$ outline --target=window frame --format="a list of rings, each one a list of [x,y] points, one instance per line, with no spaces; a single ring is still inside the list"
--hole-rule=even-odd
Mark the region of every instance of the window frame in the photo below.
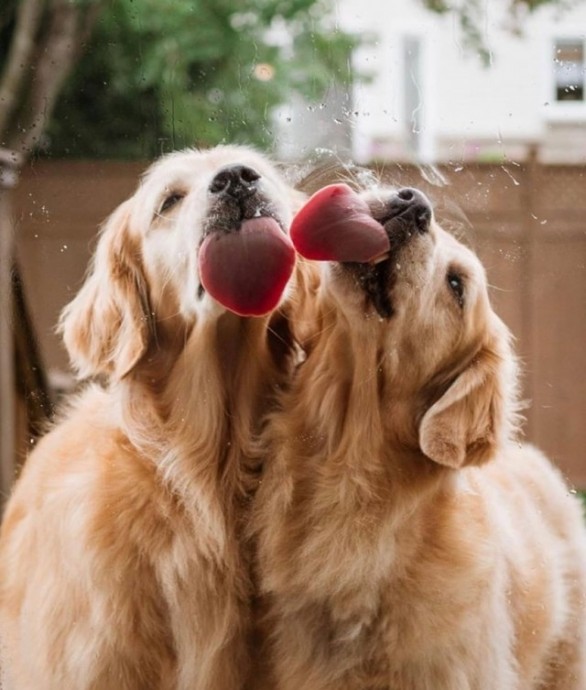
[[[546,119],[553,122],[574,122],[581,123],[586,121],[586,71],[584,75],[584,94],[581,101],[563,101],[557,100],[557,83],[555,75],[554,59],[556,54],[556,47],[560,41],[568,41],[581,42],[583,47],[584,66],[586,70],[586,36],[578,30],[574,29],[554,30],[548,36],[545,62],[545,66],[547,78],[545,82],[547,88],[544,99],[544,111]]]

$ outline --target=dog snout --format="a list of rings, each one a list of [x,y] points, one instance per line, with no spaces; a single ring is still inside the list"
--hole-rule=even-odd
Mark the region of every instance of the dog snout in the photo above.
[[[261,176],[257,171],[250,167],[243,165],[232,165],[221,169],[214,177],[209,187],[210,194],[218,195],[222,195],[231,197],[236,200],[242,200],[251,196],[257,192],[258,182]]]
[[[403,220],[413,224],[421,232],[425,232],[429,229],[432,216],[432,207],[430,202],[422,192],[414,188],[406,187],[398,190],[388,203],[388,213],[385,221],[400,217]]]

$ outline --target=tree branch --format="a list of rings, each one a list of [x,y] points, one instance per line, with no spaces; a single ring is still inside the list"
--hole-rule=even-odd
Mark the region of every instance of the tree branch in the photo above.
[[[23,126],[15,133],[10,147],[26,156],[39,142],[46,125],[52,113],[58,95],[65,80],[69,74],[78,55],[80,38],[89,35],[91,27],[87,24],[95,22],[101,0],[96,0],[87,10],[85,14],[81,6],[68,0],[53,0],[51,11],[51,22],[46,32],[45,42],[40,51],[36,66],[36,74],[30,89],[30,97],[26,110],[28,114]]]
[[[35,48],[35,39],[46,0],[21,0],[17,10],[15,31],[11,43],[5,69],[0,82],[0,145],[4,139],[7,127],[16,107]]]
[[[92,4],[87,8],[81,24],[76,50],[75,60],[79,59],[87,47],[87,44],[90,40],[96,22],[104,4],[103,0],[94,0]]]

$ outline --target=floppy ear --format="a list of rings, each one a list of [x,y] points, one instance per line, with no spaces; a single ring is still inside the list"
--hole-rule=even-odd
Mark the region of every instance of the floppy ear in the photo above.
[[[79,293],[61,314],[59,326],[72,363],[82,378],[106,373],[116,379],[121,379],[136,365],[148,346],[151,316],[145,279],[141,268],[140,249],[138,241],[130,236],[128,230],[129,202],[125,202],[110,217],[101,235],[90,271]]]
[[[506,366],[506,359],[498,352],[485,347],[451,385],[441,398],[435,402],[425,414],[420,424],[419,435],[420,448],[426,456],[438,463],[455,469],[470,464],[480,464],[491,459],[501,441],[509,431],[506,418],[510,406],[508,400],[515,376],[512,366],[512,354],[510,359],[511,367]],[[511,370],[512,382],[506,383],[507,369]]]

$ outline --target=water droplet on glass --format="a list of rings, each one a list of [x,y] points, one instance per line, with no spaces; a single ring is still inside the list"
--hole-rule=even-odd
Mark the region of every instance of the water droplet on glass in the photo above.
[[[516,187],[520,185],[519,181],[515,178],[505,166],[501,166],[501,168],[508,176]]]
[[[428,164],[424,165],[419,165],[418,167],[421,177],[428,183],[438,187],[447,186],[449,183],[441,171],[433,164]]]

